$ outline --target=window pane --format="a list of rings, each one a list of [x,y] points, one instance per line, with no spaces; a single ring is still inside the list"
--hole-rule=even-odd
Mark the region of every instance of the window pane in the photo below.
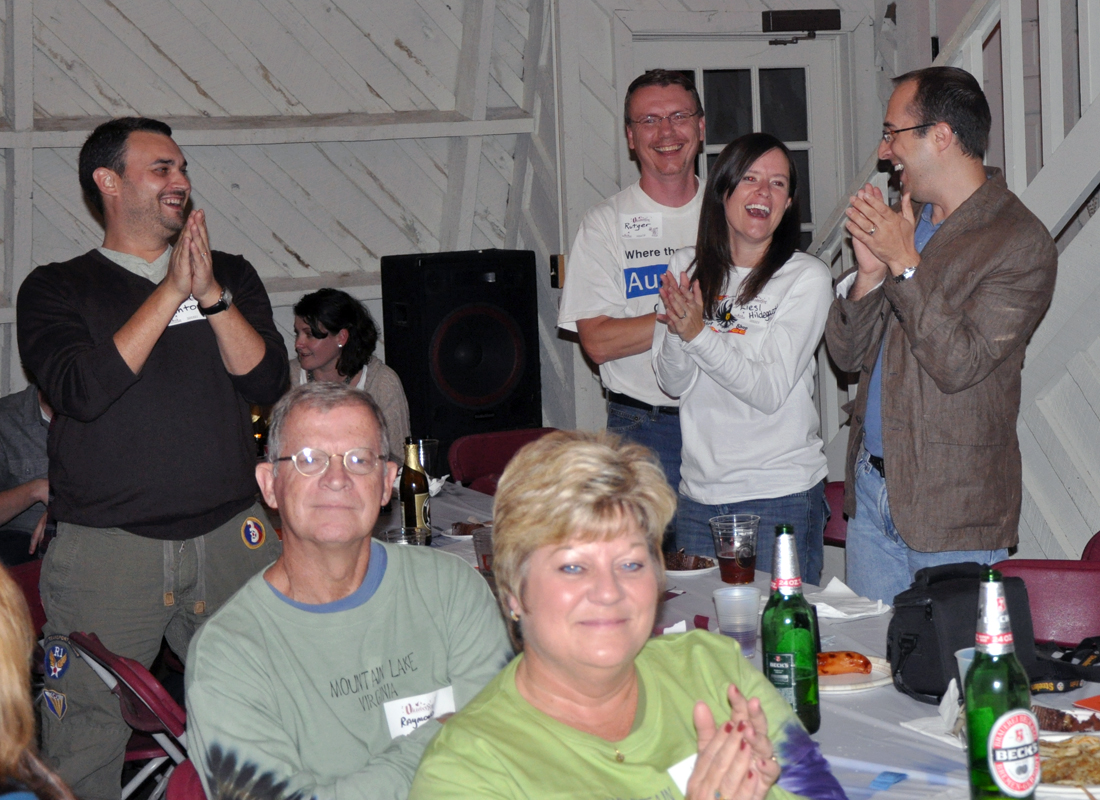
[[[784,141],[808,141],[808,124],[805,70],[801,68],[784,68],[782,69],[761,69],[759,75],[762,130]]]
[[[809,156],[807,150],[792,150],[791,154],[798,177],[798,186],[795,201],[800,204],[801,212],[801,222],[806,223],[813,223],[811,197],[812,199],[811,175],[809,167]]]
[[[751,74],[749,69],[731,70],[703,70],[704,94],[704,109],[706,113],[706,140],[708,144],[725,144],[744,134],[752,132]]]

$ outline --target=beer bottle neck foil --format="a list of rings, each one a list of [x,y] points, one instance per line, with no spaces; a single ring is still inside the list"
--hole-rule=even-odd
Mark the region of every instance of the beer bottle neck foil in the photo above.
[[[418,448],[417,444],[409,439],[406,439],[405,446],[405,455],[404,466],[408,468],[423,472],[423,468],[420,463]]]
[[[1014,652],[1014,645],[1010,618],[1003,583],[998,580],[984,580],[979,583],[978,618],[975,645],[976,651],[992,655],[1001,655]]]
[[[771,588],[773,592],[778,591],[787,596],[802,593],[802,584],[794,535],[789,526],[782,525],[777,527],[775,543],[773,553],[773,564]]]

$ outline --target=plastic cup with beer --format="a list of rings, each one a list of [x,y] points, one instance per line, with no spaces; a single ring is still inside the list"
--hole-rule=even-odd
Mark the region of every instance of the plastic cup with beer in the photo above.
[[[752,583],[755,577],[756,549],[760,517],[752,514],[733,514],[713,517],[709,520],[722,581],[731,584],[745,584]]]

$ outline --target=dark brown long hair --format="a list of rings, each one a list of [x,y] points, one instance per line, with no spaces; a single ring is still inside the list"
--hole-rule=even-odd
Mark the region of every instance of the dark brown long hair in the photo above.
[[[756,297],[776,272],[786,263],[797,248],[800,234],[800,212],[796,194],[798,185],[796,168],[788,148],[771,134],[753,133],[738,138],[724,148],[709,173],[703,196],[692,278],[699,281],[705,314],[713,316],[729,270],[733,265],[729,242],[730,238],[725,203],[749,168],[763,155],[773,149],[779,149],[786,157],[789,167],[788,195],[792,200],[774,233],[762,260],[742,283],[737,298],[738,304],[744,305]]]

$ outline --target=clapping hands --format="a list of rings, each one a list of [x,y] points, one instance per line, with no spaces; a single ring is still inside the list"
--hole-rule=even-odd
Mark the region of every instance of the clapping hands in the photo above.
[[[730,720],[718,728],[708,706],[700,701],[694,709],[694,720],[698,736],[698,759],[688,783],[687,799],[694,800],[762,800],[779,776],[780,768],[767,735],[767,719],[757,698],[747,699],[731,684],[727,692],[731,708]]]

